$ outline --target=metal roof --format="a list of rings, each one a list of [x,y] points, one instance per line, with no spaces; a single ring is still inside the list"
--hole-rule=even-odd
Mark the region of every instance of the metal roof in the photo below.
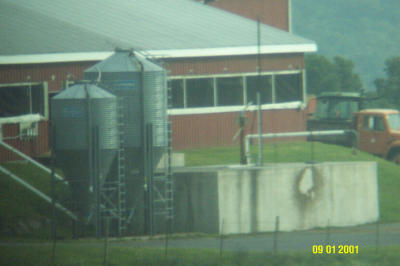
[[[117,50],[113,55],[100,62],[93,66],[85,70],[85,73],[92,72],[98,73],[99,71],[104,72],[141,72],[141,66],[138,61],[140,61],[145,71],[163,71],[163,68],[149,61],[144,58],[140,57],[140,55],[135,55],[132,51],[124,50]]]
[[[112,94],[92,84],[76,84],[64,90],[58,94],[53,97],[53,99],[86,99],[87,97],[85,86],[86,86],[87,90],[87,92],[92,99],[114,98],[117,97]]]
[[[61,53],[82,53],[83,58],[87,56],[86,52],[101,52],[112,51],[116,46],[124,48],[134,48],[138,50],[143,50],[155,57],[188,57],[257,54],[257,26],[255,21],[206,5],[194,1],[182,0],[92,0],[85,1],[77,0],[0,0],[0,23],[7,26],[0,27],[0,38],[7,41],[0,45],[0,63],[5,63],[6,55],[10,61],[14,55],[27,55]],[[261,27],[261,53],[299,53],[316,51],[316,46],[314,42],[264,24]]]

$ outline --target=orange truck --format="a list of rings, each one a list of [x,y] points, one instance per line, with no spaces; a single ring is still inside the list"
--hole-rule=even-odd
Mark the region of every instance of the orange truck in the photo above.
[[[357,131],[358,135],[358,145],[359,149],[379,156],[395,162],[395,163],[400,164],[400,112],[396,110],[386,109],[366,109],[353,114],[353,129]]]

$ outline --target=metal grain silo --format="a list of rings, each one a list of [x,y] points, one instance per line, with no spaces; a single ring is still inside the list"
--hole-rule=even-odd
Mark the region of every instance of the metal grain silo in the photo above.
[[[80,211],[82,215],[86,215],[89,202],[89,188],[93,186],[94,182],[93,168],[90,163],[96,160],[98,175],[101,185],[109,173],[112,164],[116,157],[118,149],[117,102],[117,98],[108,92],[92,84],[78,84],[67,89],[52,98],[51,103],[53,145],[56,155],[56,163],[64,172],[66,176],[70,181],[73,193],[81,206]]]
[[[118,165],[123,165],[125,170],[118,170],[119,179],[125,180],[126,190],[127,227],[134,233],[143,233],[145,229],[145,206],[147,201],[143,199],[148,196],[149,179],[145,178],[153,175],[148,171],[152,171],[161,158],[168,143],[167,138],[167,83],[166,72],[163,68],[132,51],[117,50],[113,55],[84,71],[84,79],[92,81],[118,97],[119,133],[122,153],[118,155]],[[151,145],[149,142],[149,125],[151,125],[152,132]],[[151,154],[152,160],[148,159]]]
[[[152,124],[153,130],[153,161],[155,165],[160,159],[167,144],[167,83],[166,72],[163,68],[131,51],[121,50],[117,50],[113,55],[101,62],[84,71],[84,80],[97,81],[99,85],[120,98],[121,111],[123,114],[124,142],[131,159],[135,162],[131,167],[134,169],[141,169],[143,163],[144,127],[148,124]]]

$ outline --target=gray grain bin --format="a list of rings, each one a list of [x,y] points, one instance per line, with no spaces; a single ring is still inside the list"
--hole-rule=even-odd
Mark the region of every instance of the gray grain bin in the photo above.
[[[120,122],[119,131],[121,136],[123,136],[123,143],[125,159],[124,159],[126,178],[126,189],[127,205],[129,221],[129,231],[134,233],[143,234],[145,225],[144,208],[145,205],[144,198],[145,177],[144,156],[145,129],[147,124],[152,124],[153,132],[152,144],[153,168],[158,163],[167,145],[167,83],[166,72],[163,68],[131,51],[117,50],[113,55],[99,63],[84,71],[84,79],[97,82],[100,86],[118,97],[119,105]]]
[[[100,86],[112,93],[121,99],[125,138],[125,146],[127,149],[128,157],[136,163],[131,164],[132,169],[141,169],[143,161],[143,127],[150,122],[153,126],[153,159],[155,164],[159,161],[167,144],[167,84],[166,71],[161,67],[143,57],[140,57],[131,51],[121,50],[117,50],[113,55],[101,62],[84,71],[84,80],[98,81]]]
[[[89,187],[93,185],[93,180],[90,180],[89,167],[89,148],[94,146],[95,141],[92,135],[89,136],[89,132],[93,132],[97,127],[98,137],[98,151],[96,155],[98,159],[100,184],[104,181],[116,156],[118,149],[117,106],[117,98],[108,92],[94,85],[88,84],[78,84],[67,89],[52,98],[51,103],[51,118],[53,127],[54,147],[56,155],[56,165],[62,169],[69,180],[75,197],[79,200],[80,208],[81,215],[86,215],[89,202]]]

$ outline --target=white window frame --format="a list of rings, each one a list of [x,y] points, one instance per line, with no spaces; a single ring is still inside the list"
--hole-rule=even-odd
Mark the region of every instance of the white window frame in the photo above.
[[[304,105],[306,97],[306,92],[305,69],[293,69],[295,70],[271,71],[265,71],[260,73],[256,72],[238,73],[215,74],[207,75],[183,75],[169,76],[167,80],[181,79],[183,80],[184,106],[183,108],[173,108],[169,109],[168,113],[175,114],[190,114],[222,112],[239,111],[243,109],[247,102],[247,77],[260,75],[265,76],[271,76],[272,103],[263,105],[262,109],[275,108],[270,106],[282,106],[282,108],[287,108],[284,106],[298,106],[298,102],[302,106]],[[215,106],[205,107],[188,108],[187,105],[186,80],[191,79],[201,79],[203,78],[213,79],[214,105]],[[278,75],[289,75],[292,74],[302,74],[302,95],[303,99],[294,102],[282,103],[276,104],[276,88],[275,77]],[[228,78],[231,77],[242,77],[243,87],[243,105],[231,106],[218,106],[218,93],[217,78]]]
[[[47,121],[49,118],[49,114],[48,91],[48,84],[45,80],[44,82],[29,82],[9,83],[0,83],[0,88],[9,87],[18,87],[27,86],[25,87],[34,86],[38,86],[42,85],[43,87],[43,92],[44,100],[43,98],[44,110],[44,116]],[[32,104],[30,101],[30,108],[32,108]]]

